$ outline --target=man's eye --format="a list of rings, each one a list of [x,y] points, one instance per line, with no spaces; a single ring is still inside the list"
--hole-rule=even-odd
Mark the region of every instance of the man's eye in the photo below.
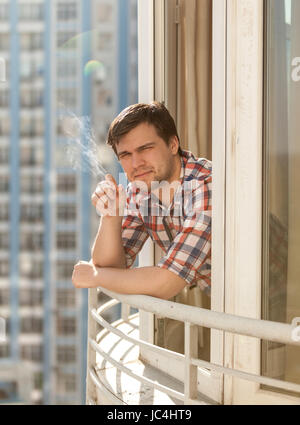
[[[122,159],[129,156],[129,153],[125,153],[120,156],[118,157],[121,159]]]

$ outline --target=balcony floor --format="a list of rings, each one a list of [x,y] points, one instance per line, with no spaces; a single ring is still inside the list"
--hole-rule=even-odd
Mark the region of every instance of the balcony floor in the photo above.
[[[97,387],[97,404],[105,405],[110,404],[145,405],[183,405],[183,401],[170,396],[154,388],[149,383],[140,382],[124,372],[119,370],[104,359],[101,355],[97,353],[96,362],[96,372],[102,384],[107,391],[102,391]],[[101,349],[111,356],[111,357],[125,366],[138,375],[152,380],[160,384],[182,393],[184,388],[182,383],[157,369],[145,363],[139,359],[139,347],[105,330],[98,334],[97,340]],[[120,320],[114,324],[116,328],[130,336],[135,338],[139,338],[139,319],[138,315],[132,315],[127,323],[122,320]],[[108,396],[111,392],[112,397]]]

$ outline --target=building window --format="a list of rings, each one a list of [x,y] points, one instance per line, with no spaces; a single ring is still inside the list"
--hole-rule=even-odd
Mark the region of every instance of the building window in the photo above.
[[[0,203],[0,221],[8,221],[9,219],[9,215],[10,209],[8,204],[3,204],[1,205]]]
[[[1,33],[0,42],[0,50],[3,51],[8,51],[10,46],[10,38],[9,34]]]
[[[107,3],[103,3],[98,6],[98,17],[99,23],[104,23],[111,22],[112,20],[113,12],[113,8],[111,4]]]
[[[21,107],[25,108],[29,108],[42,107],[43,105],[43,91],[42,89],[22,88],[20,94],[20,99]],[[0,103],[1,101],[1,96],[0,98]]]
[[[57,209],[57,219],[63,221],[72,221],[76,220],[76,205],[72,204],[58,204]]]
[[[76,77],[77,73],[77,64],[75,60],[71,58],[58,58],[57,61],[57,77],[63,79],[71,78],[72,77]]]
[[[31,50],[29,51],[36,50],[42,50],[44,46],[43,45],[43,34],[41,33],[22,33],[20,39],[20,45],[22,50]]]
[[[39,175],[22,175],[21,178],[20,182],[21,188],[21,193],[24,194],[39,194],[43,193],[43,176]],[[0,193],[1,191],[1,182],[0,184]]]
[[[43,20],[43,4],[27,3],[29,4],[20,4],[19,7],[19,17],[20,21],[36,21]]]
[[[28,56],[23,56],[20,60],[20,77],[21,81],[35,80],[42,76],[44,71],[43,58],[39,58]]]
[[[57,192],[76,192],[76,175],[58,175],[57,178]]]
[[[35,317],[29,316],[31,317],[22,317],[21,320],[21,332],[26,333],[39,333],[39,334],[43,332],[43,319],[39,317]]]
[[[59,372],[57,375],[57,393],[62,394],[68,393],[72,393],[76,391],[76,375]]]
[[[75,307],[76,305],[76,293],[74,289],[75,288],[68,289],[70,288],[58,288],[56,294],[57,306],[62,308],[69,307]]]
[[[10,180],[8,175],[0,175],[0,193],[5,193],[9,192],[10,185],[9,184]]]
[[[77,103],[77,90],[75,89],[58,89],[57,92],[57,102],[58,108],[63,107],[74,107]]]
[[[29,258],[25,258],[21,257],[20,260],[20,275],[23,277],[30,279],[43,279],[44,267],[43,261],[35,259],[34,257]]]
[[[4,89],[0,90],[0,107],[3,108],[8,108],[9,104],[9,91],[7,89]]]
[[[20,213],[21,215],[20,220],[23,222],[35,223],[42,222],[44,217],[43,212],[44,208],[43,204],[21,204],[21,209]]]
[[[0,346],[0,358],[6,358],[10,357],[10,348],[9,344],[5,344],[1,343]]]
[[[0,4],[0,21],[5,21],[9,19],[9,5],[7,4]]]
[[[60,21],[65,21],[76,20],[77,18],[77,4],[74,2],[66,2],[62,3],[57,4],[57,20]]]
[[[98,37],[98,49],[101,50],[109,50],[113,49],[113,34],[110,32],[101,32]]]
[[[21,166],[34,166],[43,165],[44,159],[44,155],[43,148],[39,146],[22,146],[21,149],[20,156],[20,160]],[[37,128],[32,127],[28,132],[29,133],[33,134],[37,134],[36,129]],[[24,127],[23,130],[25,130]],[[26,131],[27,132],[27,128]]]
[[[21,250],[26,251],[39,251],[43,250],[43,233],[37,232],[33,233],[29,233],[24,231],[25,232],[21,232],[20,237],[20,244]]]
[[[57,35],[57,46],[59,49],[68,50],[72,50],[77,48],[77,42],[76,33],[74,32],[69,32],[58,32]]]
[[[21,117],[20,128],[20,132],[22,137],[39,137],[43,135],[44,133],[44,119],[35,117]],[[29,146],[31,147],[26,146],[25,151],[31,152],[33,149],[33,147]],[[40,156],[42,157],[42,150]],[[21,161],[22,159],[22,153],[21,155]],[[32,155],[31,153],[29,154]]]
[[[58,232],[57,235],[57,248],[60,249],[76,249],[76,233],[74,232]]]
[[[57,334],[60,335],[72,335],[76,334],[76,319],[72,317],[58,317],[57,320]]]
[[[98,93],[98,106],[111,106],[113,101],[113,97],[112,90],[102,88],[104,89],[99,90]]]
[[[19,303],[21,307],[26,307],[31,306],[29,307],[42,306],[43,304],[43,291],[42,289],[32,288],[21,288],[19,291]]]
[[[0,277],[8,277],[9,275],[10,269],[9,265],[9,261],[5,259],[1,259],[0,262]]]
[[[58,261],[57,264],[57,278],[61,280],[67,280],[71,279],[73,271],[74,265],[76,261],[75,260],[73,261]]]
[[[34,362],[42,362],[43,358],[43,347],[40,345],[22,345],[21,348],[21,358],[24,360],[26,360]]]
[[[41,390],[43,389],[43,373],[41,372],[36,372],[33,374],[34,380],[34,389]]]
[[[0,120],[0,136],[8,136],[10,133],[10,118],[8,117],[1,117]],[[1,156],[3,155],[1,151],[5,152],[7,150],[8,152],[8,147],[3,147],[3,145],[0,149],[0,164],[1,162]],[[1,36],[0,38],[1,40]]]
[[[9,234],[6,232],[0,232],[0,249],[4,250],[8,250],[10,245],[9,240]]]
[[[10,292],[8,288],[3,288],[1,289],[0,290],[0,306],[8,306],[10,302]]]
[[[0,148],[0,165],[8,165],[10,157],[10,150],[8,146],[3,146],[1,147]],[[0,123],[0,131],[1,129],[1,121]]]
[[[76,362],[76,347],[72,346],[58,346],[57,349],[57,362],[62,363],[72,363]]]

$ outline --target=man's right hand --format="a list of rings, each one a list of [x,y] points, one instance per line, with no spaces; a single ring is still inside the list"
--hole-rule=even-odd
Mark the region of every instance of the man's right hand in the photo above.
[[[117,184],[113,176],[109,174],[107,174],[104,181],[101,181],[97,186],[91,198],[92,203],[95,207],[98,214],[102,216],[121,217],[123,216],[126,202],[126,194],[124,189],[122,185],[117,185]]]

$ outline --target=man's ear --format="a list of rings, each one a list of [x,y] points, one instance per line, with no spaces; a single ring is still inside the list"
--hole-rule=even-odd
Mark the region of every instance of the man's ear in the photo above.
[[[173,135],[170,139],[169,145],[171,149],[172,154],[176,155],[178,153],[179,147],[179,141],[177,137],[177,136]]]

